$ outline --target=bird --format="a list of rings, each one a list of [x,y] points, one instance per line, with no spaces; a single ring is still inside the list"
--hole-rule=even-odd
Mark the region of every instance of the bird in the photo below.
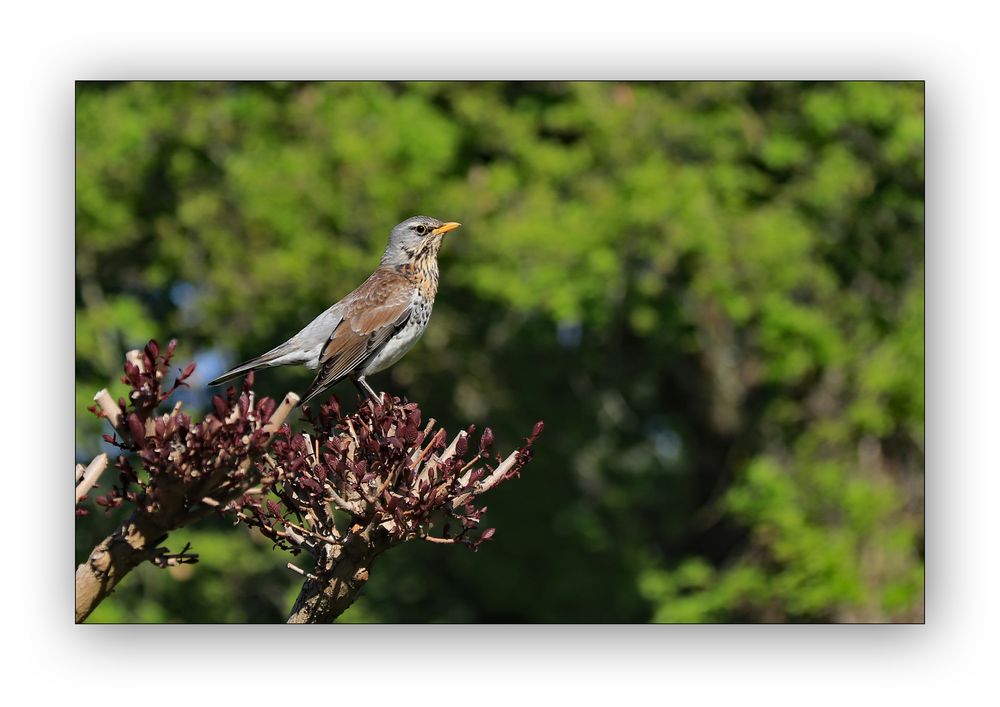
[[[438,287],[439,273],[437,258],[444,235],[460,227],[458,222],[445,222],[426,216],[415,216],[401,222],[392,229],[384,252],[376,269],[362,284],[320,314],[288,340],[265,353],[240,364],[211,381],[208,386],[213,386],[250,371],[277,366],[301,364],[317,371],[314,380],[299,402],[303,405],[337,383],[349,377],[362,394],[377,402],[383,401],[365,380],[367,376],[386,369],[398,361],[416,343],[428,325]]]

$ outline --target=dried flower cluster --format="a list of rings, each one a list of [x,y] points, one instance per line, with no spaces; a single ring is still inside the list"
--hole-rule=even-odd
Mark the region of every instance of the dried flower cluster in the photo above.
[[[128,571],[146,559],[163,567],[197,560],[186,548],[173,555],[160,545],[167,533],[215,510],[232,514],[296,556],[305,550],[315,558],[310,572],[289,563],[289,567],[307,579],[288,621],[325,622],[333,619],[354,601],[377,554],[410,539],[466,545],[474,549],[494,535],[494,529],[478,530],[485,508],[477,503],[481,494],[515,476],[531,458],[531,446],[544,428],[539,421],[522,446],[505,457],[492,453],[493,433],[488,427],[480,434],[475,453],[469,455],[474,426],[460,432],[450,441],[433,419],[423,425],[418,405],[385,395],[380,404],[367,399],[354,414],[343,415],[336,397],[317,409],[304,408],[310,432],[294,432],[283,422],[299,398],[290,393],[279,407],[267,397],[255,402],[252,374],[248,375],[240,392],[232,388],[212,399],[213,411],[197,424],[176,405],[166,413],[156,413],[192,374],[195,364],[188,365],[167,389],[165,382],[175,346],[173,340],[163,352],[153,340],[141,351],[129,352],[122,380],[132,387],[127,400],[113,401],[105,390],[97,394],[92,411],[109,420],[116,434],[103,437],[123,450],[115,462],[118,482],[95,502],[109,510],[128,504],[135,509],[128,521],[97,546],[77,573],[77,619],[82,621]],[[102,454],[87,467],[77,466],[77,504],[84,500],[109,462]]]
[[[193,373],[196,364],[191,363],[179,373],[169,389],[163,384],[176,344],[173,340],[161,355],[158,344],[153,340],[136,356],[135,351],[125,363],[123,381],[132,387],[127,400],[121,399],[112,407],[105,390],[94,397],[98,404],[90,408],[95,414],[109,419],[117,434],[103,437],[129,454],[119,455],[115,465],[119,473],[118,480],[107,495],[96,498],[97,505],[115,509],[127,500],[144,513],[188,513],[200,506],[216,507],[239,495],[256,480],[250,460],[262,453],[277,425],[269,425],[276,408],[274,401],[265,397],[255,402],[252,373],[246,377],[241,393],[230,387],[223,398],[217,395],[212,398],[213,413],[197,424],[182,411],[180,401],[168,412],[157,416],[156,411]]]
[[[285,426],[277,436],[271,451],[260,464],[262,473],[271,472],[278,478],[273,488],[277,501],[247,494],[235,504],[245,522],[256,527],[279,546],[296,554],[304,549],[322,559],[326,547],[343,544],[345,535],[338,527],[338,510],[346,526],[380,531],[392,545],[415,538],[465,544],[474,548],[493,535],[493,528],[472,537],[486,508],[475,505],[478,495],[516,475],[531,458],[531,445],[543,429],[539,422],[525,444],[502,460],[498,454],[490,464],[493,434],[488,427],[480,437],[478,453],[467,459],[473,426],[459,433],[448,446],[444,428],[432,434],[434,419],[421,429],[421,414],[417,405],[392,398],[383,405],[368,401],[353,415],[342,417],[335,397],[315,414],[306,412],[317,436],[304,433],[292,435]],[[461,529],[455,537],[435,538],[428,534],[436,516],[444,522],[453,519]]]
[[[261,473],[274,475],[273,499],[249,494],[231,505],[246,524],[256,527],[277,545],[295,554],[306,551],[315,558],[311,572],[289,563],[289,567],[308,578],[289,621],[329,621],[347,607],[368,577],[368,569],[377,554],[410,539],[463,544],[474,549],[494,535],[493,527],[477,533],[485,507],[477,505],[479,495],[515,476],[531,458],[531,446],[544,427],[540,421],[521,447],[504,458],[491,454],[493,434],[488,427],[479,438],[478,451],[469,456],[473,427],[459,433],[448,443],[445,429],[434,430],[433,418],[423,425],[418,405],[385,395],[381,404],[368,400],[353,414],[344,416],[335,397],[316,411],[306,410],[314,434],[291,434],[286,426],[276,436],[272,451],[263,458]],[[434,526],[442,527],[442,534],[431,534]],[[448,536],[451,525],[458,531]]]
[[[255,402],[250,375],[239,394],[230,387],[225,397],[213,397],[214,412],[195,424],[177,402],[168,412],[157,412],[194,372],[194,363],[179,371],[170,387],[165,386],[176,342],[172,340],[163,352],[156,341],[150,341],[143,350],[128,353],[122,380],[131,387],[128,397],[114,401],[105,389],[98,393],[91,411],[109,421],[115,431],[103,438],[123,450],[114,463],[119,476],[108,492],[94,500],[109,511],[127,503],[134,509],[129,519],[96,547],[77,573],[77,619],[82,621],[130,570],[147,559],[163,566],[194,561],[197,557],[186,550],[172,555],[160,545],[167,533],[205,515],[237,498],[259,481],[253,460],[262,454],[271,436],[297,402],[297,396],[289,395],[279,408],[267,397]],[[109,462],[102,453],[87,468],[77,465],[77,515],[87,511],[78,505],[85,500]]]

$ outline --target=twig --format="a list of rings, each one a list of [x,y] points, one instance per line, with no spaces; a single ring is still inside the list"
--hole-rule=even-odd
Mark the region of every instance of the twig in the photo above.
[[[411,458],[410,462],[413,470],[417,470],[431,450],[439,443],[439,438],[443,437],[447,434],[444,429],[440,429],[434,436],[424,447],[417,450]],[[385,480],[378,488],[375,495],[376,499],[380,498],[386,489],[394,486],[400,472],[405,463],[405,459],[390,471]]]
[[[353,516],[361,516],[363,511],[341,497],[330,483],[324,485],[325,490],[329,493],[334,504],[342,510],[347,512]]]
[[[440,429],[434,436],[427,445],[420,450],[419,453],[414,460],[414,468],[424,461],[424,460],[434,447],[436,447],[443,439],[446,435],[446,431],[444,429]]]
[[[176,566],[183,564],[192,564],[198,561],[198,553],[187,553],[191,546],[189,541],[179,553],[167,553],[166,548],[158,548],[154,555],[149,559],[152,563],[161,568],[166,568]]]
[[[461,475],[459,481],[464,486],[468,483],[472,473],[472,467],[481,461],[484,457],[483,453],[478,453],[458,471],[458,475]]]
[[[441,463],[448,461],[455,453],[460,439],[464,437],[468,437],[468,434],[464,430],[459,432],[439,458]]]
[[[430,418],[427,424],[423,430],[423,434],[422,439],[426,440],[430,431],[434,426],[436,422],[436,418]],[[416,464],[418,456],[423,456],[422,451],[418,449],[412,456],[411,459]]]
[[[293,392],[289,392],[275,411],[268,422],[262,429],[270,436],[274,434],[280,427],[290,413],[298,403],[300,399],[298,395]]]
[[[473,491],[464,493],[453,499],[451,503],[452,508],[457,508],[468,501],[471,497],[480,495],[499,483],[518,459],[518,453],[516,449],[505,459],[486,477],[478,482]],[[468,481],[468,475],[460,481],[465,485]]]
[[[489,476],[479,482],[478,486],[477,493],[481,493],[487,491],[499,482],[506,474],[518,459],[518,452],[515,450],[490,473]]]
[[[121,412],[117,404],[110,395],[107,389],[101,389],[93,398],[100,408],[104,415],[119,435],[124,438],[125,434],[121,426]]]
[[[305,538],[296,532],[294,525],[282,520],[282,522],[286,527],[284,533],[284,535],[298,545],[304,544]]]
[[[94,486],[108,465],[108,457],[106,453],[101,453],[91,462],[85,470],[82,479],[76,487],[76,504],[83,500]]]
[[[427,535],[423,536],[419,536],[424,540],[432,543],[439,544],[455,544],[458,540],[454,538],[443,538]]]
[[[418,477],[418,483],[430,480],[431,466],[438,467],[450,459],[455,453],[460,439],[469,435],[464,431],[460,431],[441,455],[437,457],[432,457],[430,461],[420,470]],[[439,435],[443,429],[438,432]],[[437,434],[434,438],[437,439]]]
[[[298,532],[322,541],[331,545],[338,545],[338,542],[326,536],[320,534],[291,522],[286,519],[282,519],[281,521],[285,526],[289,527]]]
[[[313,574],[309,573],[290,562],[288,562],[286,567],[296,573],[311,580],[318,580],[319,578]]]

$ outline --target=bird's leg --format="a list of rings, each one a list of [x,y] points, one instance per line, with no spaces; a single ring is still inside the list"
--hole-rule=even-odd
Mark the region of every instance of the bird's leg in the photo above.
[[[360,392],[369,396],[372,401],[379,404],[383,404],[383,400],[370,386],[363,375],[353,379]]]

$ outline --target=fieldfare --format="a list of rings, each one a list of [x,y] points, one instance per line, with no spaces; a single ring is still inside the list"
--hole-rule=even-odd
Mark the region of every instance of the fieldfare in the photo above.
[[[424,216],[415,216],[394,227],[379,265],[364,283],[322,313],[285,343],[224,373],[208,385],[214,385],[251,370],[281,365],[302,364],[317,371],[315,379],[300,401],[305,403],[339,381],[349,377],[360,390],[376,401],[381,400],[366,381],[366,376],[384,370],[400,359],[417,341],[427,326],[437,290],[439,273],[437,257],[444,235],[460,226],[458,222],[444,222]]]

